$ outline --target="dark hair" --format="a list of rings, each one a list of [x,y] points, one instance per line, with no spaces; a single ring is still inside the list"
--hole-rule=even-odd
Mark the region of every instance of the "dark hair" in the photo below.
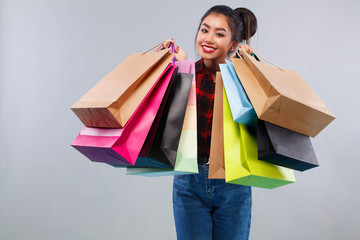
[[[227,17],[227,20],[231,30],[232,36],[232,40],[237,42],[248,41],[255,33],[257,29],[257,21],[255,15],[249,9],[243,8],[239,8],[233,9],[227,6],[223,5],[216,5],[208,10],[201,19],[198,29],[199,32],[201,24],[205,18],[209,15],[214,13],[217,14],[221,14]]]

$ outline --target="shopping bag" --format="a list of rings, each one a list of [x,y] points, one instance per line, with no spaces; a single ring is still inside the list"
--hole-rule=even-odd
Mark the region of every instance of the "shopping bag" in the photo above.
[[[198,173],[197,158],[197,150],[196,111],[196,93],[195,70],[195,65],[194,61],[190,60],[184,60],[182,61],[178,61],[175,63],[178,67],[178,71],[181,73],[188,73],[192,74],[191,79],[191,86],[188,98],[184,120],[182,127],[179,144],[176,157],[175,166],[172,168],[157,168],[148,163],[147,168],[137,167],[139,158],[135,167],[127,168],[127,175],[159,176],[164,176],[184,174]]]
[[[140,152],[140,153],[136,161],[135,166],[140,167],[155,167],[166,168],[170,167],[166,164],[160,162],[148,156],[150,152],[150,148],[152,145],[154,141],[155,135],[159,126],[161,118],[163,115],[164,108],[165,108],[169,109],[167,105],[171,102],[167,100],[171,92],[171,94],[172,95],[173,94],[175,85],[175,81],[171,81],[163,99],[158,112],[153,123]],[[162,44],[158,49],[170,47],[173,53],[174,51],[174,45],[172,44],[169,46],[165,46]],[[176,76],[178,71],[178,67],[176,67],[174,72],[174,76]],[[175,64],[175,57],[173,60],[173,64]],[[115,165],[114,165],[112,166],[119,167]],[[120,165],[120,167],[124,167],[122,166]]]
[[[170,103],[164,110],[163,116],[158,127],[154,140],[150,149],[149,156],[154,159],[158,161],[168,165],[170,167],[174,167],[182,129],[183,124],[186,111],[187,101],[190,92],[192,75],[188,74],[179,73],[175,81],[175,85],[173,94],[169,98]]]
[[[209,164],[209,168],[208,179],[225,179],[224,151],[223,125],[223,82],[222,75],[218,71],[216,75],[215,88],[215,92],[213,112],[212,126],[211,139],[210,151]]]
[[[154,159],[149,156],[151,151],[151,147],[155,147],[154,146],[155,137],[160,138],[159,133],[157,134],[159,128],[164,129],[165,121],[164,120],[161,122],[162,126],[159,126],[161,120],[165,117],[166,113],[169,109],[169,105],[171,102],[172,95],[174,94],[176,85],[177,75],[178,68],[176,66],[174,73],[174,80],[170,83],[168,88],[163,99],[158,112],[148,134],[139,154],[136,161],[134,166],[139,167],[150,167],[169,168],[168,162],[163,163]],[[122,166],[112,165],[115,167],[124,167]],[[166,110],[164,114],[164,109]]]
[[[220,64],[220,69],[223,80],[225,91],[229,100],[230,107],[233,118],[234,121],[240,123],[254,127],[256,127],[257,121],[257,116],[253,107],[250,101],[247,96],[245,91],[235,71],[234,64],[230,61],[226,60],[226,64]]]
[[[144,100],[123,128],[115,129],[105,129],[84,127],[80,133],[71,144],[75,148],[91,160],[97,162],[102,162],[110,164],[115,164],[123,166],[134,165],[143,144],[150,130],[152,124],[159,109],[161,103],[169,85],[172,80],[173,74],[175,69],[174,65],[170,64],[153,87],[150,90]]]
[[[156,129],[156,132],[148,152],[144,157],[148,157],[160,163],[168,166],[168,168],[173,168],[175,164],[176,156],[179,144],[181,132],[185,115],[187,102],[191,85],[192,74],[182,74],[182,73],[175,76],[173,91],[169,95],[167,100],[169,104],[166,104],[161,117],[159,124]],[[135,167],[145,166],[143,162],[147,159],[139,159],[139,163]]]
[[[174,56],[168,49],[155,52],[137,53],[132,54],[107,75],[92,88],[77,102],[71,108],[73,111],[83,123],[86,127],[119,128],[123,127],[143,100],[156,81],[164,71]]]
[[[259,159],[264,161],[296,170],[303,171],[319,166],[314,150],[309,137],[305,135],[284,128],[265,121],[259,120],[257,126],[258,154]]]
[[[172,168],[166,168],[160,167],[162,168],[156,167],[158,168],[150,167],[127,167],[126,175],[134,175],[150,177],[167,176],[171,176],[189,174],[193,174],[198,173],[197,157],[196,161],[189,161],[189,157],[185,155],[194,145],[197,145],[195,135],[186,133],[181,135],[178,151],[179,153],[176,159],[175,166]]]
[[[295,182],[295,178],[293,170],[262,161],[258,159],[258,154],[256,134],[256,129],[233,121],[228,100],[224,90],[223,95],[223,108],[224,146],[225,168],[225,178],[226,182],[230,183],[270,189],[278,187]]]
[[[230,59],[233,63],[238,76],[257,114],[258,118],[297,132],[301,133],[308,136],[314,137],[332,121],[336,118],[334,116],[323,102],[300,75],[296,71],[280,69],[263,63],[256,60],[248,54],[240,49],[240,54],[245,59],[234,58]]]

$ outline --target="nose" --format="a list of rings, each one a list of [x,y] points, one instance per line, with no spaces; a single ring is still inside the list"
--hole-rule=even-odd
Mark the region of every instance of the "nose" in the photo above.
[[[210,40],[205,40],[205,43],[210,45],[214,43]]]
[[[213,38],[213,34],[207,34],[205,39],[205,43],[209,44],[213,44],[214,43]]]

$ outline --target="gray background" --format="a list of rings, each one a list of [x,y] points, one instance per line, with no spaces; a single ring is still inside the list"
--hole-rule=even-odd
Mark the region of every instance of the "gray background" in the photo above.
[[[359,221],[359,139],[360,128],[358,122],[360,116],[359,105],[359,42],[360,4],[357,0],[329,1],[304,0],[300,1],[170,1],[147,1],[143,0],[119,1],[83,1],[9,0],[0,2],[1,41],[0,46],[0,115],[0,239],[176,239],[171,203],[172,177],[152,178],[125,176],[125,170],[113,168],[104,164],[92,163],[69,145],[79,132],[82,124],[69,108],[98,81],[131,53],[144,51],[168,38],[174,38],[180,46],[186,50],[190,58],[195,59],[194,39],[199,20],[208,8],[219,3],[225,3],[232,7],[244,6],[254,11],[258,19],[259,31],[252,42],[254,49],[270,60],[287,69],[296,69],[308,82],[338,118],[312,140],[321,167],[302,173],[296,172],[297,183],[271,190],[253,188],[253,212],[251,239],[274,239],[278,240],[299,239],[358,239],[360,234]]]

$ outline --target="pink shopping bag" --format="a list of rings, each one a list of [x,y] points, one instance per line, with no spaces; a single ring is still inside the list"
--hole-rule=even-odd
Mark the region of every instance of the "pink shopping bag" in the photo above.
[[[155,118],[167,89],[172,79],[175,68],[175,65],[169,63],[169,65],[146,96],[124,127],[117,129],[107,129],[83,127],[80,133],[71,144],[71,145],[92,161],[98,162],[102,162],[110,164],[115,164],[127,166],[134,165]]]

